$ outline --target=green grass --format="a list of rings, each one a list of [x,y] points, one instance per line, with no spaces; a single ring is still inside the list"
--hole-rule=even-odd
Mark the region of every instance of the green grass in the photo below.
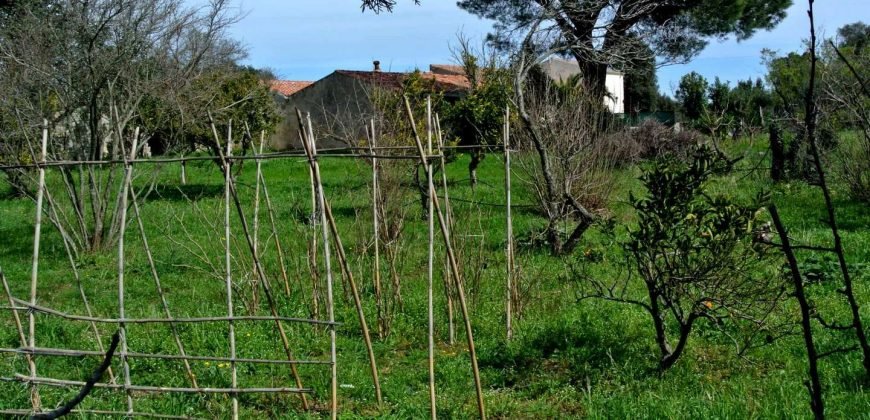
[[[449,165],[450,191],[466,275],[481,270],[480,282],[467,285],[488,413],[492,418],[696,418],[798,418],[811,416],[804,384],[805,358],[800,337],[786,337],[738,359],[732,345],[718,333],[699,328],[682,359],[667,373],[658,374],[652,327],[647,315],[631,307],[600,301],[577,301],[577,284],[568,277],[567,260],[552,257],[543,249],[522,248],[517,256],[523,281],[532,283],[529,302],[516,326],[515,339],[504,340],[504,208],[493,205],[504,201],[502,160],[490,155],[479,168],[480,184],[474,191],[468,186],[465,156]],[[428,415],[426,328],[426,223],[411,193],[400,264],[404,302],[387,340],[374,342],[386,405],[379,408],[375,401],[365,351],[352,302],[345,298],[336,269],[336,318],[344,324],[338,328],[339,405],[343,417],[419,418]],[[215,267],[222,268],[223,178],[212,162],[189,165],[189,186],[177,190],[178,167],[166,166],[160,173],[160,189],[141,204],[147,232],[174,317],[217,316],[226,314],[223,274],[207,275],[208,267],[178,244],[189,239],[201,244]],[[306,239],[311,232],[304,221],[310,201],[306,163],[300,159],[264,162],[294,293],[283,295],[276,253],[266,233],[261,234],[266,268],[283,315],[309,317]],[[370,327],[374,330],[375,314],[371,276],[369,166],[349,160],[324,158],[321,163],[326,192],[331,202],[363,296]],[[830,241],[819,190],[798,182],[772,186],[765,179],[764,142],[728,144],[730,153],[745,155],[738,172],[718,180],[713,188],[747,200],[762,188],[770,189],[796,242],[821,245]],[[440,261],[436,274],[437,389],[439,414],[446,418],[467,418],[476,414],[474,388],[461,323],[457,323],[457,344],[447,345]],[[16,298],[28,298],[34,203],[21,199],[1,199],[0,204],[0,261]],[[870,399],[858,352],[826,358],[821,364],[828,414],[833,418],[869,417]],[[870,291],[867,262],[870,258],[870,214],[866,205],[849,201],[844,188],[835,183],[834,194],[864,319],[870,323]],[[80,315],[84,310],[60,238],[50,224],[43,232],[38,303]],[[300,366],[305,385],[314,389],[315,410],[301,412],[298,397],[247,394],[240,397],[243,417],[319,417],[328,413],[329,375],[328,366]],[[126,308],[129,317],[163,317],[135,223],[131,220],[127,235]],[[117,317],[117,251],[84,254],[77,264],[96,316]],[[228,396],[136,394],[136,411],[218,418],[229,417]],[[88,325],[37,314],[37,346],[95,350]],[[237,323],[239,357],[284,357],[273,323]],[[225,323],[179,326],[188,354],[226,356],[229,348]],[[187,386],[181,362],[132,359],[131,374],[134,384]],[[325,360],[329,355],[328,332],[308,326],[286,324],[297,358]],[[128,326],[131,352],[177,353],[166,325]],[[540,230],[545,222],[530,206],[533,193],[514,176],[514,231],[520,239]],[[83,380],[98,362],[97,358],[39,357],[39,376]],[[288,367],[275,365],[239,365],[242,386],[293,386]],[[640,192],[636,167],[619,172],[612,213],[619,225],[630,224],[634,216],[627,202],[628,190]],[[837,293],[836,279],[810,288],[811,297],[827,314],[846,315],[846,307]],[[225,387],[230,385],[230,368],[216,363],[191,362],[201,386]],[[16,382],[0,382],[0,409],[30,407],[28,387]],[[252,273],[238,222],[234,213],[235,279],[251,280]],[[80,408],[125,410],[124,394],[97,389]],[[580,248],[599,250],[613,262],[619,249],[594,227],[585,237]],[[20,346],[9,312],[0,313],[0,348]],[[24,357],[0,353],[0,377],[28,371]],[[254,165],[247,163],[238,182],[251,219]],[[76,391],[41,387],[43,404],[50,408],[71,397]],[[820,271],[837,272],[822,256],[804,252],[799,257],[808,264],[814,258]],[[827,348],[844,342],[844,337],[818,330],[818,342]],[[794,317],[797,309],[791,303],[779,317]],[[613,263],[602,275],[617,275],[620,264]],[[113,331],[109,325],[100,325],[105,343]],[[57,179],[50,175],[49,186],[59,195]],[[236,299],[235,312],[246,313],[241,299]],[[261,216],[265,233],[269,223],[265,210]],[[472,254],[482,242],[482,259]],[[196,207],[183,199],[194,196]],[[122,372],[116,358],[115,374]],[[263,303],[257,313],[268,312]]]

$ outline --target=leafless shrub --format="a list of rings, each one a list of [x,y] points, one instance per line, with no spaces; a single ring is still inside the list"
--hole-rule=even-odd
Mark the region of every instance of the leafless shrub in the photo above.
[[[679,131],[653,120],[646,120],[637,127],[626,128],[608,136],[608,140],[614,150],[615,160],[620,164],[630,164],[644,160],[667,156],[674,156],[680,158],[685,158],[691,148],[700,143],[702,139],[701,134],[694,130],[686,129]]]
[[[132,136],[133,129],[150,103],[164,102],[189,118],[187,110],[175,101],[210,69],[229,65],[242,54],[238,45],[225,37],[225,29],[237,20],[225,0],[216,0],[201,8],[193,8],[170,0],[99,0],[86,2],[60,1],[47,8],[39,2],[15,2],[16,18],[5,21],[0,34],[0,113],[10,129],[4,130],[2,140],[6,147],[0,160],[15,163],[28,156],[33,160],[37,133],[46,118],[51,135],[49,159],[103,160],[119,158]],[[73,251],[101,249],[114,243],[118,235],[119,166],[91,167],[62,168],[63,192],[47,202],[62,216],[51,221],[66,237],[72,238]],[[147,134],[138,143],[147,144]]]
[[[831,47],[838,56],[838,61],[831,65],[821,79],[822,91],[820,98],[820,106],[826,115],[834,115],[838,117],[838,123],[848,130],[847,134],[840,136],[837,148],[833,154],[836,175],[848,186],[850,194],[856,200],[870,202],[870,95],[867,90],[866,82],[870,76],[870,54],[860,54],[854,53],[847,56],[831,43]]]
[[[538,210],[548,218],[545,236],[553,254],[570,253],[595,218],[595,213],[606,209],[614,186],[612,170],[616,163],[614,149],[606,137],[610,115],[604,107],[600,99],[574,85],[560,86],[545,80],[524,83],[523,89],[517,89],[521,104],[520,113],[523,130],[511,130],[517,134],[518,140],[537,152],[537,159],[518,159],[518,165],[522,180],[526,182],[535,194]],[[566,237],[560,230],[560,224],[575,220],[579,222]]]

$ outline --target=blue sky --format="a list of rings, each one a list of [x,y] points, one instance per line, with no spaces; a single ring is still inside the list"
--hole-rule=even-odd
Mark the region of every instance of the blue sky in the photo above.
[[[455,42],[458,33],[462,32],[479,42],[491,28],[491,23],[471,15],[458,8],[453,0],[423,0],[421,6],[414,6],[412,0],[400,0],[394,13],[377,15],[370,12],[361,13],[358,0],[240,0],[235,4],[247,13],[244,19],[232,28],[232,36],[242,41],[251,53],[246,63],[259,67],[269,67],[281,78],[295,80],[316,80],[336,69],[370,69],[372,60],[381,60],[384,70],[403,71],[418,68],[425,69],[431,63],[447,63],[452,61],[449,45]],[[723,80],[734,81],[763,76],[764,70],[759,53],[765,47],[785,53],[799,49],[807,34],[806,2],[798,0],[788,11],[787,17],[775,30],[758,32],[753,38],[738,43],[732,39],[711,41],[707,48],[688,64],[669,66],[659,69],[659,87],[664,93],[671,94],[682,75],[691,71],[697,71],[709,79],[718,76]],[[857,21],[870,22],[870,0],[816,0],[816,24],[823,33],[833,36],[838,26]]]

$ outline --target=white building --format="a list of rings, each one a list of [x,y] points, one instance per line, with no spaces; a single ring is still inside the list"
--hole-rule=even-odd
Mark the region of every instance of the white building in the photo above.
[[[624,113],[625,90],[624,85],[624,73],[608,68],[606,75],[605,83],[608,94],[603,100],[606,107],[613,113],[619,114]],[[562,82],[581,73],[580,68],[576,60],[567,60],[556,57],[550,57],[540,65],[543,71],[549,75],[551,79]]]

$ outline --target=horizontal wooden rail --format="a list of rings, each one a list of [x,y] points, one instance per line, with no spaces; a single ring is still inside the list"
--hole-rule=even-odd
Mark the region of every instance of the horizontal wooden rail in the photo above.
[[[297,364],[320,365],[328,365],[332,363],[327,360],[300,360],[237,358],[205,356],[179,355],[127,352],[126,356],[132,358],[158,359],[165,360],[185,360],[204,361],[229,362],[259,364]],[[64,357],[80,357],[84,356],[105,357],[104,353],[97,351],[49,348],[0,348],[0,353],[15,354],[23,354]],[[114,357],[120,357],[116,353]]]
[[[275,388],[219,388],[199,387],[195,388],[187,387],[166,387],[135,385],[124,386],[124,384],[96,383],[93,387],[117,390],[160,393],[195,393],[218,394],[265,393],[309,393],[313,392],[311,389],[305,388],[281,387]],[[78,381],[57,379],[40,377],[30,377],[20,374],[16,374],[13,378],[5,377],[0,378],[0,380],[11,382],[18,382],[60,387],[80,387],[85,385],[85,381]]]
[[[164,323],[198,323],[215,322],[238,321],[280,321],[318,325],[333,325],[338,326],[342,323],[322,320],[276,316],[231,316],[184,318],[126,318],[122,319],[114,318],[103,318],[68,314],[49,308],[31,304],[16,298],[13,298],[17,306],[0,306],[1,309],[20,311],[31,311],[35,313],[42,313],[60,317],[70,320],[103,323],[114,324],[119,324],[123,323],[130,324]]]

